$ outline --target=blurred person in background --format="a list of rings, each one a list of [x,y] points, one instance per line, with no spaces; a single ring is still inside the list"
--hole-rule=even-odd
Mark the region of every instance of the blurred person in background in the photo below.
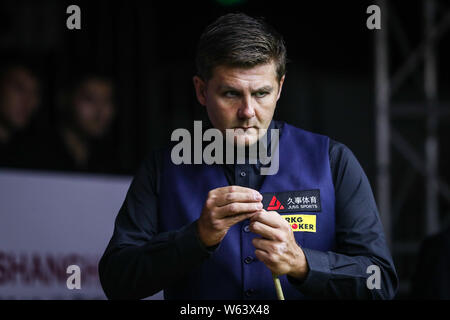
[[[39,142],[33,147],[35,155],[29,167],[47,170],[72,171],[98,173],[120,173],[120,167],[118,159],[110,140],[110,133],[116,111],[114,101],[114,88],[112,80],[102,75],[92,73],[79,76],[59,94],[57,104],[57,124],[43,137],[39,138]]]
[[[40,99],[38,79],[31,69],[24,64],[9,62],[0,67],[0,165],[5,166],[13,166],[17,163],[15,158],[19,156],[17,146],[22,142],[23,134],[30,122],[39,104]]]

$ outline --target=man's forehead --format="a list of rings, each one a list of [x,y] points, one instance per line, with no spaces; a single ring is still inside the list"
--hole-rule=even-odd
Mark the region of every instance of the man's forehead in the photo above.
[[[211,80],[216,83],[217,86],[222,87],[238,87],[245,86],[254,87],[273,86],[277,81],[277,76],[274,63],[267,63],[247,68],[227,66],[220,65],[214,68]]]
[[[28,70],[27,69],[20,66],[19,67],[15,67],[8,71],[8,76],[12,79],[16,80],[16,79],[28,81],[37,81],[36,77]]]
[[[99,91],[108,93],[112,91],[112,85],[107,81],[106,81],[99,79],[93,78],[87,80],[81,85],[80,89],[87,91],[93,91],[97,92]]]

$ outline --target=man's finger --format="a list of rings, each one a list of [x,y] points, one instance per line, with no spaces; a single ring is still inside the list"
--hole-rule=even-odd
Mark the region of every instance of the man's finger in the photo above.
[[[272,261],[270,259],[269,253],[268,253],[265,251],[258,249],[255,250],[255,255],[257,259],[264,263],[265,265],[269,267],[273,265]]]
[[[273,240],[263,239],[265,238],[254,238],[252,241],[253,246],[257,249],[267,252],[269,252],[271,247],[273,244]]]
[[[278,234],[279,230],[277,229],[262,223],[258,221],[252,221],[249,226],[251,232],[255,233],[263,237],[264,238],[271,240],[277,240],[279,239]]]
[[[262,196],[257,192],[254,191],[250,192],[242,192],[224,193],[217,195],[216,201],[216,205],[220,207],[225,206],[231,203],[238,202],[244,203],[253,202],[261,202],[262,200]]]
[[[246,219],[252,218],[250,217],[256,213],[254,212],[249,212],[251,213],[246,213],[233,216],[229,217],[226,217],[225,219],[230,227]]]
[[[283,218],[277,213],[278,212],[262,210],[252,217],[251,221],[257,221],[263,224],[270,226],[274,228],[280,228],[282,225],[284,218]]]
[[[259,193],[258,191],[250,188],[234,185],[230,186],[227,186],[214,189],[213,192],[218,194],[227,193],[233,193],[237,192],[246,193],[250,193],[254,192]]]
[[[262,204],[261,202],[255,203],[243,203],[235,202],[218,208],[217,211],[217,218],[223,218],[231,216],[238,215],[244,213],[253,213],[258,211],[262,209]]]

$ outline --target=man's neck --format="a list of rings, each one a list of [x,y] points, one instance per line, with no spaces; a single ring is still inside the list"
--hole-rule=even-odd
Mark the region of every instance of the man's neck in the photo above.
[[[5,144],[10,140],[10,135],[11,137],[10,131],[4,126],[0,124],[0,143]]]
[[[77,166],[82,167],[86,165],[89,157],[89,153],[88,142],[79,135],[72,129],[67,127],[61,128],[61,133],[63,140],[75,162]]]

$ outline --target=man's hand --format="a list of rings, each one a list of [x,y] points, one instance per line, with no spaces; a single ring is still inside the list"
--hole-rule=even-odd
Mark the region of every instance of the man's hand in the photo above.
[[[200,217],[198,220],[197,226],[200,239],[206,246],[212,246],[218,244],[225,236],[230,227],[239,222],[248,218],[252,217],[255,213],[263,208],[262,203],[262,196],[258,191],[248,188],[237,186],[228,186],[211,190],[209,193]]]
[[[254,238],[252,242],[256,249],[255,252],[256,257],[266,265],[274,274],[279,275],[287,274],[293,277],[301,280],[305,278],[308,271],[308,265],[302,249],[296,242],[293,232],[288,222],[280,215],[274,211],[269,211],[261,210],[250,219],[250,230],[255,233],[262,236],[262,238]]]

